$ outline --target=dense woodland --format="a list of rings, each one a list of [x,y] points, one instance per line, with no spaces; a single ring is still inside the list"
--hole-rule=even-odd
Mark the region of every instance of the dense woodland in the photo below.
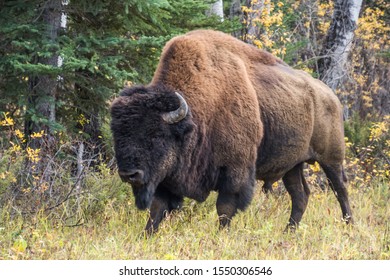
[[[69,225],[79,225],[92,217],[108,201],[131,196],[116,179],[111,136],[109,125],[109,104],[124,86],[150,82],[163,46],[170,38],[191,30],[203,28],[220,30],[274,54],[294,68],[301,69],[322,80],[332,88],[343,103],[347,151],[346,166],[351,188],[366,189],[379,180],[388,184],[390,175],[390,63],[390,14],[390,2],[383,0],[336,0],[332,1],[312,0],[226,0],[222,1],[192,0],[128,0],[122,1],[100,0],[93,1],[79,0],[21,0],[5,1],[0,2],[0,208],[16,215],[28,216],[40,211],[51,213],[66,204],[67,209],[58,216],[60,221]],[[307,174],[310,182],[326,189],[326,184],[317,165],[308,167]]]

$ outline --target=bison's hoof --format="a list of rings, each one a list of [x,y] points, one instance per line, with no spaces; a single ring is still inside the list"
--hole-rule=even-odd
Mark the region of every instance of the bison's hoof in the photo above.
[[[151,237],[154,233],[155,234],[158,230],[159,229],[153,226],[147,226],[144,230],[144,236],[147,238]]]
[[[343,219],[347,225],[353,225],[354,221],[353,222],[352,216],[348,215],[346,215]]]
[[[225,215],[221,215],[219,218],[219,229],[228,228],[230,224],[231,219],[230,219]]]
[[[286,229],[285,227],[284,233],[295,233],[298,227],[298,225],[296,224],[289,224],[291,223],[287,224]]]

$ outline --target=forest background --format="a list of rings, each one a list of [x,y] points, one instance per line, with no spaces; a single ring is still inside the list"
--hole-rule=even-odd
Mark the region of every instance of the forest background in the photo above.
[[[389,2],[382,0],[339,0],[331,1],[309,0],[244,0],[207,1],[203,0],[129,0],[123,1],[16,0],[0,2],[0,259],[20,259],[183,258],[188,259],[227,258],[313,258],[318,259],[337,258],[390,259],[389,187],[390,167],[390,97]],[[346,167],[352,204],[357,214],[357,222],[354,228],[344,228],[337,219],[341,215],[318,165],[308,166],[306,175],[314,193],[300,230],[293,237],[279,234],[285,223],[290,206],[280,181],[274,185],[276,195],[268,197],[258,193],[251,208],[239,216],[229,232],[218,232],[213,196],[202,206],[188,201],[182,212],[170,218],[155,238],[139,240],[147,213],[136,212],[129,186],[120,182],[117,175],[109,126],[109,104],[124,86],[147,83],[151,80],[163,46],[172,37],[201,27],[220,30],[274,54],[296,69],[301,69],[322,80],[332,88],[343,103],[347,150]],[[257,252],[251,251],[254,236],[260,239]],[[172,241],[162,245],[167,236]],[[178,244],[193,244],[184,248]],[[338,54],[336,46],[342,49]]]

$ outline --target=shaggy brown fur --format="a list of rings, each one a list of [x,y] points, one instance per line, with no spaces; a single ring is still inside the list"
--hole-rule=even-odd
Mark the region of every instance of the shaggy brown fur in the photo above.
[[[164,49],[152,82],[148,86],[125,89],[112,106],[112,125],[119,169],[128,170],[135,166],[143,170],[136,175],[147,173],[150,178],[138,188],[142,190],[151,185],[155,185],[142,195],[135,191],[136,197],[140,197],[138,206],[142,209],[151,206],[151,217],[147,226],[148,231],[155,230],[166,212],[180,205],[184,196],[203,201],[211,190],[218,190],[217,210],[222,226],[227,224],[238,209],[245,209],[252,197],[255,178],[265,180],[268,187],[281,177],[292,199],[292,211],[289,223],[290,229],[297,226],[307,205],[309,190],[303,176],[303,163],[318,161],[326,173],[340,203],[344,218],[351,221],[351,213],[346,190],[343,183],[344,136],[340,101],[326,85],[303,72],[293,69],[267,52],[257,49],[221,32],[198,30],[175,38],[168,42]],[[175,90],[187,101],[190,112],[186,118],[176,124],[165,125],[159,116],[163,113],[177,108],[178,102],[174,95]],[[160,159],[152,156],[156,149],[149,150],[145,147],[149,134],[165,143],[157,149]],[[142,152],[137,158],[129,155],[135,151],[133,147]],[[162,135],[153,136],[155,130]],[[150,122],[141,118],[151,118]],[[142,161],[140,157],[149,158]]]

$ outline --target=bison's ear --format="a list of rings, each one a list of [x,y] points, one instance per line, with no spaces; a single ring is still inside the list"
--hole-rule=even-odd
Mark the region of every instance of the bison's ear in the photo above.
[[[190,133],[196,128],[196,124],[193,122],[192,117],[190,114],[186,119],[180,122],[173,126],[171,126],[171,128],[175,137],[180,140],[182,140]]]
[[[144,86],[140,85],[136,85],[138,86],[127,87],[123,89],[120,93],[120,96],[130,96],[135,93],[143,94],[147,94],[148,93],[148,89]]]

